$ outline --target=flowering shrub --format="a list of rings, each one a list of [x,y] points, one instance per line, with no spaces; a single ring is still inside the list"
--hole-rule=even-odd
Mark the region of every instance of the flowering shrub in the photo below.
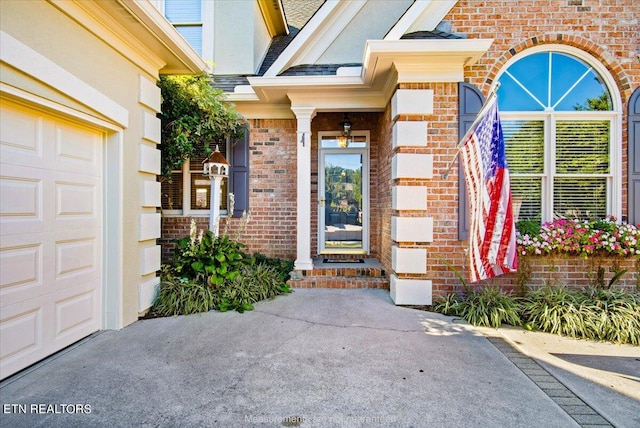
[[[517,233],[517,239],[518,251],[520,255],[540,255],[561,254],[578,255],[586,258],[593,255],[636,256],[640,258],[640,227],[624,223],[618,224],[613,216],[602,220],[588,221],[561,219],[546,223],[541,226],[539,234],[535,235]]]

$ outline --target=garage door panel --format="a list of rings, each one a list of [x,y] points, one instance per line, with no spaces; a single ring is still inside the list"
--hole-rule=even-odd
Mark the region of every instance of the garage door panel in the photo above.
[[[81,173],[94,176],[100,176],[101,135],[92,130],[64,124],[56,124],[56,162],[55,169],[59,171],[71,171],[75,173]]]
[[[55,336],[57,341],[62,340],[71,335],[75,335],[79,332],[86,331],[88,335],[99,328],[99,321],[96,316],[98,307],[98,298],[95,287],[89,287],[86,291],[60,300],[55,303]]]
[[[0,372],[2,372],[2,377],[13,372],[12,368],[25,360],[30,361],[29,364],[38,360],[32,360],[34,355],[38,355],[42,353],[42,310],[39,308],[32,308],[2,319],[0,323]],[[1,314],[4,318],[4,309]]]
[[[38,296],[0,309],[0,376],[3,378],[22,368],[26,367],[100,329],[99,311],[101,302],[98,288],[99,284],[95,281],[79,286]]]
[[[43,262],[43,249],[41,244],[37,243],[30,245],[22,245],[14,247],[4,247],[0,249],[0,297],[4,297],[7,292],[18,292],[38,286],[42,285],[43,274],[42,270]]]
[[[65,219],[71,217],[88,217],[95,218],[97,214],[96,206],[98,201],[98,190],[96,185],[84,183],[62,182],[55,182],[56,196],[56,216],[61,217]]]
[[[42,157],[43,125],[43,115],[33,113],[3,102],[0,106],[0,150],[5,151],[8,156],[12,152],[19,156],[36,157]]]
[[[0,178],[0,232],[2,235],[12,233],[22,233],[34,231],[41,231],[44,229],[42,204],[43,198],[43,190],[44,184],[40,178],[32,176],[28,177],[16,175],[3,175]]]
[[[102,156],[104,133],[60,118],[3,102],[1,107],[0,165],[0,376],[4,378],[100,329],[101,325],[102,243]]]
[[[93,237],[81,238],[70,240],[65,240],[56,242],[56,269],[55,274],[57,283],[71,276],[77,281],[78,276],[84,274],[90,274],[98,275],[99,260],[98,259],[100,253],[98,247],[100,243],[98,239]]]

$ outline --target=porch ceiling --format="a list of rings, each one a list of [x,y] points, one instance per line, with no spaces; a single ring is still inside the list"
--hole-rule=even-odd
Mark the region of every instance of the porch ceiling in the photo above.
[[[379,111],[385,108],[397,84],[405,82],[456,82],[464,80],[463,68],[475,63],[489,48],[494,40],[488,39],[458,39],[432,40],[369,40],[366,44],[361,67],[348,67],[338,69],[336,75],[310,76],[279,76],[271,77],[257,76],[248,78],[250,85],[236,87],[234,93],[228,94],[229,100],[235,103],[240,112],[251,117],[259,111],[261,105],[274,112],[277,105],[284,112],[294,106],[315,108],[319,111]]]

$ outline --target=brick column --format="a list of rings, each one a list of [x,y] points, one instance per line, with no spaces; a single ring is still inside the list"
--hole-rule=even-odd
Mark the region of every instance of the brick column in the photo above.
[[[433,240],[433,218],[427,214],[427,187],[419,184],[433,177],[433,155],[426,150],[427,142],[427,123],[424,116],[433,114],[433,91],[424,89],[417,90],[405,89],[398,89],[392,98],[393,142],[394,154],[392,160],[392,207],[394,211],[391,228],[392,250],[392,273],[390,279],[390,296],[397,305],[426,305],[432,303],[432,281],[425,278],[427,270],[427,247]]]

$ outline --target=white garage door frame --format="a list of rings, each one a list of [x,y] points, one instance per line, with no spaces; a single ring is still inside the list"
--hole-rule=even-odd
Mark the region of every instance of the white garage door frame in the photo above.
[[[3,99],[21,105],[26,108],[40,111],[48,115],[77,123],[104,132],[105,137],[101,146],[102,156],[102,234],[100,283],[101,301],[99,330],[121,328],[123,319],[122,304],[123,275],[122,271],[123,237],[122,227],[123,221],[123,204],[122,191],[123,175],[122,166],[123,128],[113,124],[29,93],[0,82],[0,94]],[[5,377],[6,373],[1,376]]]

